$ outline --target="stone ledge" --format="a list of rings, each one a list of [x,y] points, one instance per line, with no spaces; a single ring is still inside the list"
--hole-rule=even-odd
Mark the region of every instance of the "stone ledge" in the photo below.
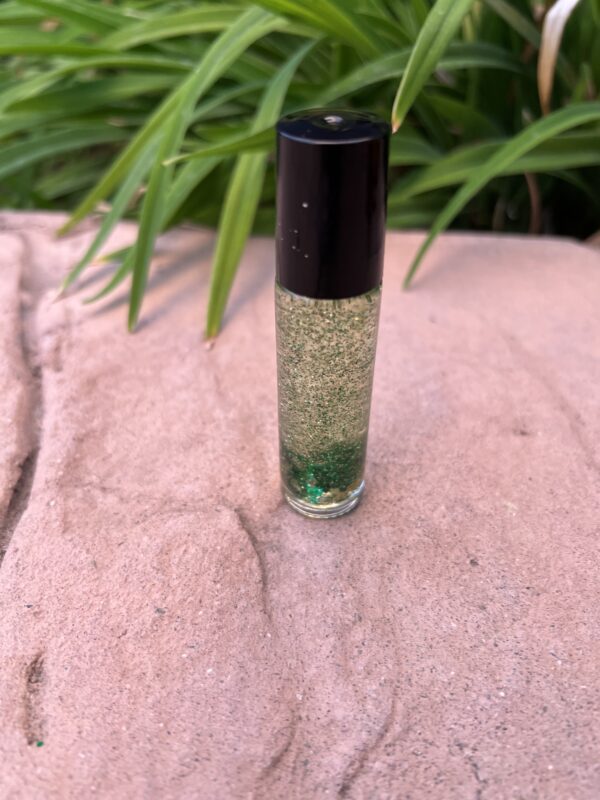
[[[33,439],[39,449],[10,530],[0,574],[0,721],[1,795],[12,798],[321,798],[597,798],[599,682],[597,539],[600,508],[600,318],[600,254],[570,241],[452,234],[438,241],[410,293],[401,292],[401,281],[421,234],[389,235],[365,502],[344,519],[316,523],[296,516],[280,500],[277,471],[271,241],[257,238],[247,248],[223,333],[209,352],[201,340],[213,235],[199,231],[173,231],[162,242],[139,333],[126,335],[124,293],[97,306],[81,306],[80,299],[101,284],[103,268],[93,270],[78,294],[53,304],[54,286],[93,236],[92,227],[56,242],[57,216],[6,214],[0,216],[0,343],[0,418],[3,446],[0,457],[0,514],[5,515]],[[110,246],[123,246],[135,233],[125,225]],[[19,305],[24,309],[25,348],[21,345]]]

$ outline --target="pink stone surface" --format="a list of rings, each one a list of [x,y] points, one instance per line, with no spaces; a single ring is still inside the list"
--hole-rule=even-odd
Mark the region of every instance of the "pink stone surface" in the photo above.
[[[210,351],[201,339],[213,240],[211,233],[180,229],[163,238],[138,333],[127,335],[124,291],[98,305],[83,306],[80,300],[102,285],[107,267],[93,267],[74,296],[52,303],[56,285],[93,237],[93,227],[56,241],[57,216],[4,214],[0,218],[0,519],[4,518],[0,595],[0,796],[12,800],[75,798],[190,800],[344,798],[386,800],[531,799],[594,800],[600,796],[600,650],[598,554],[600,509],[600,253],[570,241],[463,235],[446,235],[437,242],[410,292],[400,291],[404,273],[422,235],[389,235],[365,497],[357,512],[335,521],[306,520],[288,509],[279,498],[271,240],[253,240],[247,247],[222,334]],[[120,228],[110,248],[132,241],[134,229]]]

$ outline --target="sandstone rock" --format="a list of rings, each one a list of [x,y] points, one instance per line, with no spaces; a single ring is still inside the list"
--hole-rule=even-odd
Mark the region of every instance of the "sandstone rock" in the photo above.
[[[102,284],[104,268],[95,268],[77,294],[53,304],[54,286],[94,234],[90,230],[55,241],[56,216],[4,214],[1,221],[0,419],[5,420],[0,467],[0,513],[7,514],[23,457],[38,443],[30,489],[4,538],[8,548],[0,570],[0,796],[20,798],[358,798],[596,798],[599,794],[598,520],[600,516],[600,377],[600,254],[570,241],[449,235],[438,241],[410,293],[401,292],[401,278],[422,236],[398,233],[389,236],[365,498],[356,512],[337,521],[312,521],[296,516],[280,499],[278,481],[271,241],[254,239],[247,249],[223,332],[211,351],[203,345],[202,328],[213,239],[211,233],[181,230],[164,237],[137,334],[125,334],[125,291],[97,306],[82,306],[80,300]],[[30,368],[19,345],[19,271],[34,308],[25,318]],[[110,246],[123,246],[135,233],[125,225]]]

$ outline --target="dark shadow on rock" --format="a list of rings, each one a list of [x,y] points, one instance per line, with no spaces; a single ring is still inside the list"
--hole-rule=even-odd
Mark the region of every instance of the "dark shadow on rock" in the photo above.
[[[159,267],[152,272],[149,278],[146,293],[147,298],[155,290],[162,286],[192,270],[208,256],[212,253],[214,242],[211,240],[196,248],[182,254],[173,262],[162,267]],[[114,299],[104,304],[92,313],[92,317],[99,316],[127,305],[129,298],[128,290]],[[191,288],[199,288],[209,279],[209,270],[198,270],[197,275],[199,279]],[[190,294],[190,287],[188,284],[185,288],[185,294]]]
[[[191,293],[196,293],[199,287],[198,284],[191,286],[188,283],[167,297],[155,308],[146,313],[142,312],[141,317],[135,329],[136,333],[153,324],[172,313],[178,307],[189,298]],[[202,309],[200,303],[198,303],[199,314],[198,321],[199,327],[202,323],[201,315]]]
[[[101,281],[108,281],[119,265],[117,261],[113,260],[104,263],[89,267],[87,271],[75,283],[66,293],[68,295],[75,295],[90,289],[97,291],[94,287]]]
[[[241,312],[244,307],[258,296],[266,285],[275,280],[275,269],[273,253],[271,252],[260,259],[258,264],[253,264],[251,270],[245,270],[241,265],[241,271],[236,278],[238,285],[232,293],[230,301],[225,312],[221,328],[225,328],[234,317]]]
[[[444,242],[438,239],[429,248],[411,282],[408,293],[425,288],[443,287],[456,281],[456,270],[454,266],[458,263],[462,263],[461,274],[462,279],[468,278],[472,270],[484,270],[491,262],[487,244],[491,249],[499,246],[506,247],[506,243],[501,234],[491,233],[479,234],[477,239],[461,242],[459,247],[448,248],[448,241],[459,239],[465,235],[459,231],[444,232]],[[420,241],[415,246],[414,251],[411,255],[411,262],[417,252]],[[464,265],[464,261],[469,261],[468,268]],[[474,259],[474,254],[478,255],[478,260]],[[515,234],[511,238],[519,239]],[[523,235],[522,239],[528,238]]]

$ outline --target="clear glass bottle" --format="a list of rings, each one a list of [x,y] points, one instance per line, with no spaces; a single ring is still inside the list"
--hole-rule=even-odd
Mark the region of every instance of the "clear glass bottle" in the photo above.
[[[389,125],[373,115],[320,109],[287,116],[278,122],[277,280],[275,285],[281,478],[284,496],[293,508],[310,517],[335,517],[350,511],[359,501],[364,488],[364,472],[380,304],[385,223],[386,185]]]

